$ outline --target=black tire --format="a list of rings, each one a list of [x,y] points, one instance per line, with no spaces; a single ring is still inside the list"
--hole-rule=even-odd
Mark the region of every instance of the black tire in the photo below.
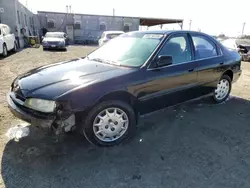
[[[88,114],[82,126],[82,130],[84,135],[89,142],[94,145],[99,146],[112,146],[120,144],[131,136],[132,136],[135,131],[136,125],[136,116],[134,111],[132,107],[129,105],[121,101],[113,100],[109,100],[111,101],[106,101],[102,102],[94,107]],[[111,142],[105,142],[99,139],[94,133],[93,128],[93,124],[96,117],[99,113],[108,108],[113,108],[111,107],[115,107],[120,109],[124,111],[127,115],[129,122],[128,127],[125,133],[118,139]]]
[[[13,53],[16,53],[17,51],[17,46],[16,41],[14,44],[14,48],[12,50]]]
[[[216,96],[216,91],[215,92],[214,90],[213,99],[214,99],[216,103],[221,103],[225,101],[228,97],[230,94],[232,86],[232,82],[231,78],[227,75],[223,75],[220,80],[220,81],[224,79],[228,81],[229,85],[229,89],[227,94],[222,99],[218,99]],[[214,89],[216,90],[216,89],[218,88]]]
[[[6,44],[3,44],[3,55],[2,53],[3,57],[7,57],[8,56],[8,52]]]

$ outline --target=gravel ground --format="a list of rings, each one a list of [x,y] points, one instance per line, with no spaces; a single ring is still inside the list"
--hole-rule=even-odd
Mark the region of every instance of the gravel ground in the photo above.
[[[32,68],[51,63],[84,56],[95,47],[70,46],[67,52],[44,52],[40,49],[26,49],[5,59],[0,60],[0,81],[1,85],[0,98],[0,140],[1,170],[0,187],[13,188],[58,188],[70,187],[124,188],[131,187],[131,188],[190,187],[204,188],[205,187],[246,188],[250,186],[250,88],[250,63],[242,63],[243,74],[239,81],[233,86],[232,96],[226,103],[215,105],[209,98],[175,107],[169,108],[145,117],[140,122],[135,137],[128,142],[118,147],[106,148],[97,148],[90,145],[86,140],[76,133],[59,137],[52,137],[30,125],[30,135],[17,142],[8,139],[5,134],[10,127],[16,125],[21,122],[12,116],[7,107],[6,100],[6,94],[12,81],[18,74],[23,73]]]

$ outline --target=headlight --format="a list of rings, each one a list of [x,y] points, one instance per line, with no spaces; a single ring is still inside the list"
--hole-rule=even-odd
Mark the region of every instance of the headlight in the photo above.
[[[56,106],[56,105],[55,101],[46,100],[42,99],[38,99],[30,98],[31,99],[26,99],[25,103],[24,104],[26,107],[39,111],[47,113],[49,113],[53,112]]]
[[[47,44],[49,42],[45,41],[42,41],[43,44]]]
[[[59,44],[64,44],[65,42],[64,41],[60,41]]]

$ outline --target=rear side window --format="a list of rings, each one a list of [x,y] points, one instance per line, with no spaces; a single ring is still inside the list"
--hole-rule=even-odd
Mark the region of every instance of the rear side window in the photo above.
[[[191,61],[191,52],[189,43],[187,39],[187,38],[186,34],[185,36],[175,36],[173,37],[165,43],[163,47],[160,51],[158,55],[172,56],[173,64],[177,64],[186,62]]]
[[[195,49],[195,53],[196,59],[200,59],[214,57],[218,56],[216,46],[214,43],[205,37],[201,36],[192,36],[193,41]]]
[[[230,49],[234,49],[234,51],[237,47],[235,41],[233,40],[227,39],[229,40],[227,40],[220,42],[226,47]]]

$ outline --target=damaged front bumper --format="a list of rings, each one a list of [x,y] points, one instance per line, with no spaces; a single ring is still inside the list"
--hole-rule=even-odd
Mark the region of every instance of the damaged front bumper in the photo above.
[[[39,127],[43,129],[48,129],[53,130],[54,133],[58,134],[64,131],[67,132],[71,131],[75,125],[75,116],[76,115],[67,113],[67,115],[62,115],[62,111],[60,109],[58,114],[58,112],[56,112],[51,114],[47,114],[35,111],[31,109],[29,109],[21,105],[15,97],[14,93],[10,92],[7,96],[7,100],[10,111],[17,117],[29,123],[32,125]]]

